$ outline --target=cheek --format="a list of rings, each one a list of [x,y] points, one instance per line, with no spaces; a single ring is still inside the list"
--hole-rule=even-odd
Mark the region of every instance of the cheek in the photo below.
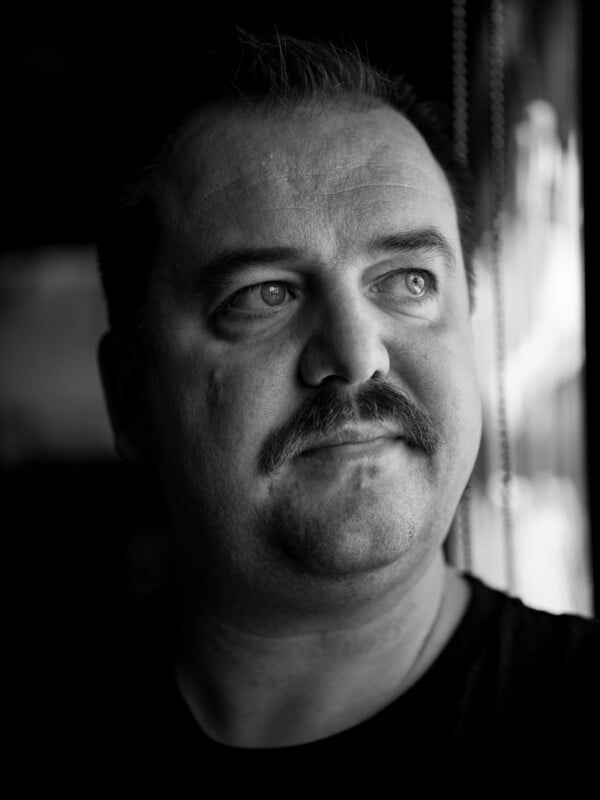
[[[470,473],[478,451],[481,434],[482,420],[481,396],[470,341],[466,344],[462,341],[450,338],[439,355],[436,367],[438,376],[438,390],[436,395],[438,406],[433,413],[437,413],[447,435],[449,456],[457,471]]]
[[[281,416],[282,405],[291,401],[288,394],[294,367],[294,350],[292,341],[258,343],[253,347],[232,346],[190,335],[171,340],[170,345],[160,355],[157,362],[165,368],[158,368],[159,384],[157,394],[169,397],[168,416],[179,428],[179,435],[194,440],[203,440],[214,452],[235,450],[235,464],[243,460],[246,452],[263,441],[266,433]]]
[[[205,377],[206,392],[203,402],[206,424],[216,440],[223,442],[228,441],[239,446],[248,441],[259,437],[267,422],[274,415],[279,383],[276,374],[251,363],[238,363],[234,362],[223,365],[213,365],[207,369]]]
[[[404,378],[414,393],[415,399],[433,418],[441,424],[449,444],[457,443],[459,447],[462,441],[468,449],[470,438],[479,438],[481,421],[480,393],[470,333],[466,330],[450,331],[446,329],[439,331],[434,328],[410,342],[410,350],[407,344],[400,357],[398,370],[400,377]]]

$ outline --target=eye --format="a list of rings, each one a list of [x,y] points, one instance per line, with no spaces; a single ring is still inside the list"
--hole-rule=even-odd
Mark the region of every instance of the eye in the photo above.
[[[401,299],[412,300],[418,301],[428,299],[431,294],[436,290],[436,284],[435,277],[429,272],[422,270],[400,270],[386,276],[376,284],[374,288],[377,293],[385,293]]]
[[[288,305],[293,296],[287,284],[277,281],[270,281],[246,287],[236,292],[231,296],[220,306],[219,311],[224,313],[235,314],[259,315],[263,312],[268,315],[270,310]]]

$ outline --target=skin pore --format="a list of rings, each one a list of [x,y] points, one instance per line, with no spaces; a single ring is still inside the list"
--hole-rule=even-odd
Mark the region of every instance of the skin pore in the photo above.
[[[465,582],[444,564],[441,547],[474,462],[480,437],[481,415],[472,348],[468,293],[452,195],[445,176],[419,134],[400,114],[384,106],[363,110],[307,106],[281,112],[221,111],[194,121],[174,149],[160,194],[166,234],[148,289],[145,352],[143,359],[146,440],[136,442],[132,424],[115,412],[121,436],[159,471],[173,515],[181,610],[177,682],[193,714],[210,737],[243,747],[280,747],[322,738],[366,719],[408,688],[432,663],[460,620],[469,597]],[[406,399],[406,414],[376,419],[358,403],[359,392],[378,381]],[[327,425],[315,402],[329,392],[349,412]],[[268,441],[288,444],[275,468],[266,468],[261,458]],[[297,429],[295,417],[310,420]]]

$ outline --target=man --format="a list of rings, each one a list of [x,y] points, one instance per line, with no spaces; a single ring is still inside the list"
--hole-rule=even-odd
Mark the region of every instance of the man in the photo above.
[[[125,759],[138,779],[172,778],[198,791],[216,777],[220,786],[282,791],[282,774],[297,788],[379,789],[478,788],[485,794],[500,786],[572,783],[573,759],[590,741],[582,729],[599,661],[598,628],[593,622],[532,611],[448,567],[441,548],[474,464],[482,428],[470,323],[473,283],[460,178],[437,130],[406,88],[336,49],[279,38],[274,45],[245,43],[255,63],[230,95],[218,94],[187,115],[171,137],[130,180],[99,250],[112,328],[102,343],[99,357],[117,448],[123,458],[155,469],[164,489],[173,522],[174,590],[149,604],[136,628],[130,679],[117,696]]]

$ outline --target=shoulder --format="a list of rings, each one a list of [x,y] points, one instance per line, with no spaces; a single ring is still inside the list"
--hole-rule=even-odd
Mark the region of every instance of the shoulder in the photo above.
[[[476,752],[482,769],[496,769],[504,764],[511,782],[518,775],[535,785],[552,787],[570,784],[575,779],[574,766],[589,761],[594,749],[594,739],[588,723],[600,717],[600,622],[572,614],[554,614],[529,607],[519,599],[489,587],[475,578],[466,576],[472,590],[470,605],[458,634],[463,637],[462,680],[455,682],[460,708],[460,726],[466,770]],[[590,776],[587,768],[577,774]]]
[[[471,603],[478,612],[488,614],[493,622],[489,632],[494,636],[496,645],[504,651],[513,652],[520,663],[528,659],[542,659],[550,657],[556,671],[585,665],[591,660],[600,659],[600,621],[573,614],[556,614],[530,607],[517,597],[513,597],[486,585],[477,578],[466,576],[472,591]]]
[[[552,731],[564,742],[564,731],[571,729],[575,738],[583,734],[582,725],[591,713],[600,714],[600,622],[572,614],[555,614],[529,607],[519,599],[490,588],[471,578],[473,607],[485,610],[481,613],[488,621],[477,656],[473,661],[473,669],[481,674],[481,686],[490,699],[490,710],[500,729],[515,730],[520,723],[525,736],[528,731],[539,738]]]

